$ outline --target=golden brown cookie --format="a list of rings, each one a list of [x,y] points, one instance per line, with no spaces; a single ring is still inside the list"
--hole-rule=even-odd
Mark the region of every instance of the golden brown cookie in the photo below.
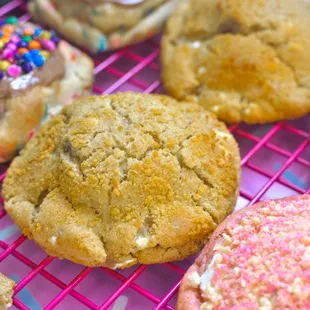
[[[15,286],[16,285],[14,281],[8,278],[1,273],[0,274],[0,309],[3,310],[7,309],[12,306],[12,300],[13,290]]]
[[[302,0],[293,1],[289,0],[194,0],[182,2],[169,20],[162,44],[163,81],[170,94],[181,100],[192,100],[207,109],[217,114],[220,119],[230,123],[237,123],[243,121],[250,124],[271,122],[280,120],[297,118],[310,112],[310,3]]]
[[[13,162],[4,181],[3,192],[6,210],[26,236],[32,238],[50,254],[90,266],[127,267],[137,263],[158,263],[185,258],[198,250],[217,226],[233,210],[238,193],[240,170],[240,159],[237,144],[225,125],[217,120],[212,114],[195,104],[175,101],[171,97],[130,93],[120,93],[116,95],[84,98],[65,108],[62,113],[51,120],[31,140],[19,156]]]

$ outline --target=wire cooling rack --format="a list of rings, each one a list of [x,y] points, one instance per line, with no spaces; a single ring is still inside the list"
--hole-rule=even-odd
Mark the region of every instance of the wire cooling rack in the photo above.
[[[3,200],[0,195],[0,271],[14,279],[18,283],[15,289],[12,308],[37,310],[42,309],[100,309],[123,310],[166,309],[173,310],[176,302],[176,294],[183,274],[193,261],[194,257],[184,261],[150,266],[140,265],[121,271],[114,271],[104,268],[88,268],[66,261],[62,261],[49,256],[31,241],[25,238],[11,221],[3,208]],[[277,198],[310,192],[310,177],[309,116],[299,120],[262,126],[237,125],[229,127],[239,144],[242,157],[242,184],[236,210],[266,198]],[[160,68],[158,58],[160,37],[111,53],[105,53],[94,58],[96,79],[93,91],[98,94],[129,90],[147,93],[163,93],[159,77]],[[25,2],[16,0],[3,5],[0,9],[0,16],[11,14],[18,16],[21,21],[28,21]],[[0,189],[8,167],[0,164]]]

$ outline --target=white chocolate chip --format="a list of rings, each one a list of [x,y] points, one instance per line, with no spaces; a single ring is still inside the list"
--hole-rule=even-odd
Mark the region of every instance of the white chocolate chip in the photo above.
[[[56,236],[52,236],[49,240],[50,243],[54,246],[56,244],[57,238]]]
[[[272,304],[270,300],[266,297],[261,297],[259,301],[260,306],[259,309],[260,310],[272,310]]]
[[[194,272],[188,276],[189,283],[191,287],[196,288],[200,285],[200,277],[198,273],[196,272]]]
[[[232,240],[230,236],[225,233],[222,234],[224,235],[222,235],[226,245],[227,243],[228,245],[232,243]]]
[[[199,41],[194,41],[191,45],[194,49],[195,47],[195,49],[200,47],[201,46],[201,42]]]
[[[136,243],[137,247],[139,250],[147,248],[149,244],[150,238],[148,237],[141,236],[137,236],[136,239]]]

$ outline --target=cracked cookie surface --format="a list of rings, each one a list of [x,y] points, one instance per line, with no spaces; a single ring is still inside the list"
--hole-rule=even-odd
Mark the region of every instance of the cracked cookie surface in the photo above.
[[[65,108],[62,113],[51,120],[31,140],[19,156],[13,162],[4,181],[3,192],[6,209],[16,223],[28,237],[32,238],[50,254],[90,266],[126,267],[138,263],[157,263],[185,258],[198,250],[216,227],[233,209],[238,194],[240,174],[240,159],[237,144],[225,125],[217,120],[212,114],[195,104],[176,101],[170,97],[129,93],[84,98]]]
[[[14,288],[16,285],[16,283],[12,280],[8,278],[1,273],[0,274],[0,309],[3,310],[10,308],[12,305],[12,297]]]
[[[250,124],[271,122],[280,120],[300,117],[310,112],[310,3],[302,0],[295,1],[287,0],[256,0],[252,1],[234,0],[194,0],[183,1],[168,22],[162,45],[163,81],[170,94],[179,99],[195,101],[206,109],[216,113],[221,120],[231,123],[237,123],[243,121]]]

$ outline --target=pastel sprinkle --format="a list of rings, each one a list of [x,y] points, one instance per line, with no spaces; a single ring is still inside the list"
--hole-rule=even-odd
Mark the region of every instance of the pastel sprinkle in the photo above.
[[[3,72],[1,70],[0,73],[0,79],[1,81],[4,77],[5,76]]]
[[[9,66],[8,70],[7,71],[8,75],[12,77],[17,77],[19,76],[21,72],[21,68],[19,66],[12,64],[14,65]]]

